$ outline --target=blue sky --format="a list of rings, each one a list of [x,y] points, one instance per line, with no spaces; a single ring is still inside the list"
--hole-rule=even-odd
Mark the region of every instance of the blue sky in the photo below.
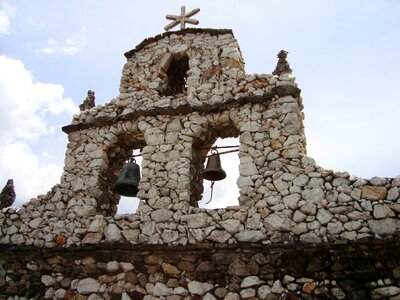
[[[58,182],[61,175],[67,138],[60,128],[69,123],[89,89],[96,91],[96,104],[103,104],[118,95],[119,81],[125,59],[123,53],[133,48],[145,38],[162,33],[169,21],[164,19],[166,14],[179,14],[181,5],[186,5],[188,11],[198,6],[201,10],[195,17],[201,22],[197,27],[232,29],[240,45],[246,64],[246,73],[271,73],[277,63],[276,55],[282,48],[289,52],[288,60],[302,92],[304,107],[308,153],[319,165],[329,169],[344,170],[354,175],[367,178],[374,176],[393,177],[400,175],[399,140],[400,114],[398,88],[400,84],[400,2],[396,0],[368,1],[284,1],[240,1],[230,0],[208,1],[158,1],[55,0],[0,0],[0,189],[4,186],[8,178],[14,178],[18,205],[39,194],[45,193]],[[236,180],[235,174],[232,180],[220,183],[218,195],[224,194]]]

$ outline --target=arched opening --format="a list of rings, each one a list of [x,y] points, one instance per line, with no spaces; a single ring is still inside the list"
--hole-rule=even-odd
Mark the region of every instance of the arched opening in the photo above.
[[[163,92],[163,95],[168,96],[180,94],[185,93],[187,89],[187,73],[189,69],[189,57],[185,54],[184,56],[178,59],[173,57],[171,62],[166,72],[166,85]]]
[[[122,214],[131,214],[136,212],[139,204],[141,200],[137,197],[133,197],[121,196],[121,197],[118,204],[117,215]],[[135,163],[139,165],[141,170],[142,161],[142,157],[137,155],[140,155],[140,151],[136,150],[135,149],[132,153],[133,157],[134,155]]]
[[[127,134],[121,134],[119,137],[118,142],[109,149],[108,154],[108,168],[104,174],[103,174],[107,188],[99,200],[99,205],[104,215],[110,215],[132,213],[136,212],[140,199],[136,197],[123,197],[112,190],[112,186],[117,180],[125,163],[129,160],[130,157],[135,156],[136,163],[141,167],[142,163],[142,159],[140,155],[142,149],[145,145],[143,137],[135,136]]]
[[[239,140],[239,132],[234,124],[224,119],[225,123],[216,125],[204,131],[202,135],[196,140],[193,146],[193,156],[191,166],[191,205],[196,207],[217,208],[221,208],[238,204],[239,190],[236,181],[239,176],[239,157],[237,151],[233,152],[233,149],[238,150]],[[233,146],[236,145],[236,148],[227,148],[217,149],[219,153],[230,151],[229,153],[220,154],[221,165],[228,177],[214,184],[212,201],[210,201],[211,191],[210,186],[211,182],[203,179],[203,173],[208,156],[212,147],[220,147]]]
[[[239,138],[218,138],[208,151],[207,155],[211,155],[211,149],[215,147],[219,147],[218,152],[220,157],[221,167],[226,174],[226,178],[220,181],[216,181],[212,187],[212,182],[207,180],[203,180],[203,186],[204,190],[202,198],[199,202],[199,207],[212,209],[217,208],[222,208],[239,205],[239,190],[236,183],[239,176],[239,159],[237,150],[238,148],[232,146],[239,146]],[[223,148],[228,147],[230,148]]]

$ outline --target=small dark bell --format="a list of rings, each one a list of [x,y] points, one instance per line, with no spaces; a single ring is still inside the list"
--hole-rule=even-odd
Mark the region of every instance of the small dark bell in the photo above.
[[[211,181],[218,181],[222,180],[226,178],[226,174],[224,170],[222,169],[221,164],[220,158],[218,153],[213,153],[208,159],[207,163],[202,175],[204,179]]]
[[[113,185],[111,189],[114,192],[122,196],[133,197],[137,195],[138,191],[138,187],[140,179],[140,168],[134,159],[132,159],[124,165],[119,176],[117,180]]]

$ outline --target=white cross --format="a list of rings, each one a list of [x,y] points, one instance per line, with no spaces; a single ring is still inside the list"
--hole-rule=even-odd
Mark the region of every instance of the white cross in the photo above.
[[[199,24],[199,20],[191,19],[189,18],[196,14],[201,10],[198,8],[196,8],[189,12],[190,13],[185,13],[185,6],[181,6],[181,13],[178,17],[178,15],[167,15],[165,19],[172,20],[174,21],[164,27],[165,30],[167,31],[180,24],[180,29],[185,29],[185,24],[187,23],[195,25]]]

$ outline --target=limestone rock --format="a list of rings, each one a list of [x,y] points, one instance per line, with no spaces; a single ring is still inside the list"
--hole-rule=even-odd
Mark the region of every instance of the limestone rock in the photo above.
[[[198,295],[203,295],[214,287],[215,286],[207,282],[203,283],[198,281],[192,281],[188,283],[188,289],[190,293]]]
[[[368,200],[381,200],[385,199],[387,190],[386,189],[385,187],[374,186],[364,185],[362,189],[361,197]]]
[[[120,241],[122,238],[121,232],[117,225],[112,223],[112,224],[107,225],[105,228],[104,233],[107,241],[112,242]]]
[[[151,216],[154,221],[158,223],[162,222],[166,222],[171,220],[173,213],[172,211],[165,209],[159,209],[161,210],[157,210],[151,213]]]
[[[290,231],[291,223],[290,219],[285,215],[283,214],[274,213],[265,218],[264,223],[265,227],[269,230],[276,231]]]
[[[371,229],[373,233],[380,235],[390,235],[395,233],[396,229],[397,222],[396,219],[390,218],[386,218],[388,219],[374,220],[370,220],[369,219],[368,224]]]
[[[319,237],[316,233],[312,232],[308,232],[310,233],[305,233],[300,236],[300,241],[307,243],[321,243],[322,241],[321,237]]]
[[[372,186],[385,186],[386,184],[386,179],[381,177],[375,177],[377,176],[373,177],[369,180],[369,181]]]
[[[324,190],[323,192],[322,188],[319,187],[317,188],[307,189],[302,192],[302,195],[303,199],[310,201],[317,202],[322,200],[323,198],[324,200]]]
[[[239,242],[256,242],[262,240],[265,236],[265,234],[259,230],[245,230],[236,234],[235,237]]]
[[[85,236],[83,240],[81,241],[85,244],[95,244],[99,243],[102,239],[102,234],[94,232],[88,232]]]
[[[98,292],[100,288],[100,284],[96,279],[90,278],[87,278],[80,280],[77,287],[77,291],[82,294],[87,294],[96,293]]]
[[[29,222],[29,226],[34,229],[37,229],[44,220],[45,219],[38,217],[40,218],[33,219],[33,220]]]
[[[94,220],[90,223],[88,231],[91,232],[103,233],[104,231],[104,227],[106,224],[106,222],[103,216],[96,216]]]
[[[80,217],[87,217],[96,215],[96,210],[95,208],[91,206],[84,205],[82,206],[75,206],[74,209],[76,214]]]
[[[390,200],[395,200],[399,198],[399,189],[396,187],[392,187],[394,188],[389,189],[387,195],[387,199]]]
[[[206,214],[202,213],[198,214],[192,215],[185,215],[181,217],[181,219],[183,222],[187,222],[188,227],[191,228],[201,228],[209,226],[211,222],[211,218]]]
[[[239,232],[242,226],[240,221],[235,219],[230,219],[222,221],[220,223],[226,231],[227,231],[232,234]]]
[[[168,287],[168,286],[161,282],[157,282],[154,287],[153,290],[153,295],[157,297],[164,296],[166,296],[170,294],[172,290],[172,289]]]
[[[49,275],[42,275],[41,277],[41,281],[46,287],[54,285],[56,283],[56,279]]]
[[[247,288],[258,285],[265,283],[264,281],[260,280],[258,276],[246,276],[242,281],[240,287],[243,288]]]
[[[240,296],[243,298],[241,299],[246,299],[254,297],[256,294],[256,290],[253,288],[249,288],[247,289],[242,289],[240,292]]]
[[[329,223],[333,217],[333,215],[327,210],[323,209],[319,209],[317,213],[316,217],[319,222],[324,225],[325,224]]]
[[[388,297],[395,296],[400,294],[400,287],[394,286],[385,286],[387,287],[383,287],[377,288],[375,289],[370,292],[370,295],[372,299],[380,299]]]
[[[229,293],[225,296],[224,300],[240,300],[241,298],[239,294],[235,293]]]
[[[267,285],[263,285],[259,287],[257,292],[257,296],[261,299],[267,299],[267,296],[271,294],[272,292],[272,288]]]
[[[163,271],[167,274],[172,275],[179,275],[181,272],[178,268],[172,265],[167,263],[163,263],[162,266]]]
[[[217,243],[225,243],[231,236],[228,232],[220,230],[213,230],[207,237],[206,239]]]
[[[386,218],[395,217],[395,213],[390,209],[388,205],[384,204],[377,204],[373,206],[373,214],[376,219],[381,219]]]

